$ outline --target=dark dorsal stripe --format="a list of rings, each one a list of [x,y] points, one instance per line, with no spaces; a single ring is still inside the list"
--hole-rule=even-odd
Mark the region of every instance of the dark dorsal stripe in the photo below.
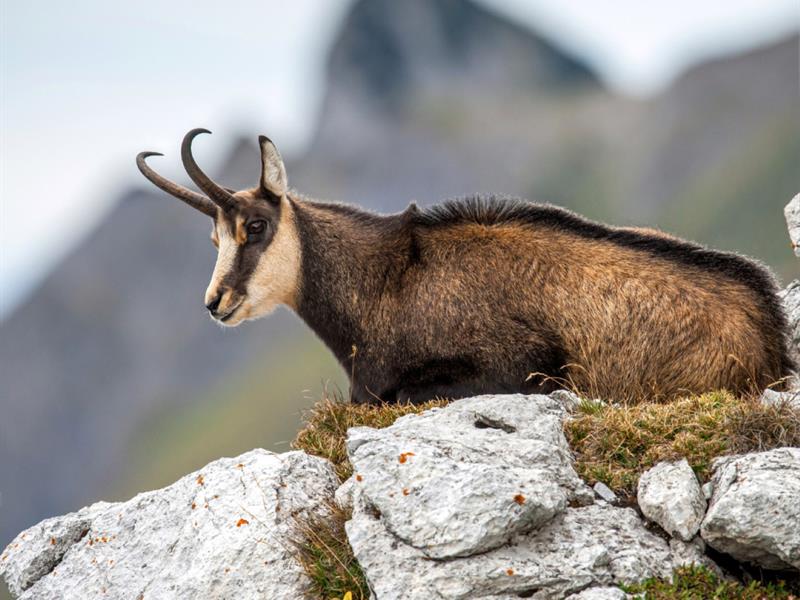
[[[757,262],[734,253],[712,250],[695,243],[636,231],[619,229],[586,219],[566,209],[546,204],[535,203],[512,197],[476,195],[450,201],[419,211],[414,222],[420,226],[433,227],[469,223],[489,225],[515,223],[542,226],[575,234],[588,239],[610,242],[619,246],[629,248],[681,264],[723,274],[750,287],[761,296],[768,305],[776,305],[773,294],[777,291],[777,283],[769,272]]]

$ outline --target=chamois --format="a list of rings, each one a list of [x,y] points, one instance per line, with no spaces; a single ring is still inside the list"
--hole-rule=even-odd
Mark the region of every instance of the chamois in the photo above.
[[[185,169],[203,195],[162,178],[144,160],[159,153],[143,152],[136,157],[139,170],[155,185],[211,217],[218,256],[204,302],[213,319],[228,327],[269,314],[278,303],[292,308],[329,347],[351,378],[351,396],[355,402],[419,402],[435,397],[456,398],[483,393],[546,392],[567,384],[596,397],[624,400],[646,396],[668,400],[682,394],[727,389],[735,393],[753,392],[786,378],[794,367],[787,348],[786,323],[773,277],[765,267],[739,255],[712,250],[655,230],[613,227],[590,221],[558,207],[496,196],[474,196],[419,210],[413,203],[402,213],[382,216],[343,204],[312,201],[289,189],[284,164],[274,144],[264,136],[259,137],[262,167],[258,187],[234,192],[215,183],[200,170],[190,151],[194,137],[208,130],[194,129],[183,138],[181,156]]]

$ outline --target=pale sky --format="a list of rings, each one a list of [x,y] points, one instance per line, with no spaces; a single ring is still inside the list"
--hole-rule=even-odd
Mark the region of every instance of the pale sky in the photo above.
[[[151,148],[169,154],[157,166],[166,176],[178,178],[177,144],[187,130],[197,126],[209,127],[218,139],[230,141],[245,125],[274,138],[285,154],[301,153],[314,127],[322,91],[325,55],[352,0],[229,0],[224,3],[208,0],[109,2],[105,0],[0,0],[0,318],[31,289],[108,209],[119,190],[141,180],[132,160],[138,151]],[[640,0],[478,0],[485,5],[525,23],[587,60],[610,86],[626,94],[645,95],[657,92],[689,65],[702,58],[750,47],[800,28],[799,0],[680,0],[644,2]],[[211,164],[224,153],[224,143],[197,145],[201,164]]]

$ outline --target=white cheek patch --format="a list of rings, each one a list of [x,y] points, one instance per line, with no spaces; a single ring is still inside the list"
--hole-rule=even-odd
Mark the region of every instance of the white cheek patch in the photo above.
[[[274,309],[277,304],[285,304],[296,309],[299,282],[301,249],[290,204],[284,200],[281,211],[281,217],[273,240],[262,254],[247,286],[248,305],[251,318],[265,315]]]

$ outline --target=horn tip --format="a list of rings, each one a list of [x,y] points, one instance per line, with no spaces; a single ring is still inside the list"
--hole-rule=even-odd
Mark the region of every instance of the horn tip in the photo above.
[[[264,135],[259,135],[258,138],[259,144],[269,143],[274,145],[274,144],[270,138]]]
[[[187,136],[189,136],[193,137],[202,133],[210,134],[213,133],[209,130],[205,128],[194,128],[187,133]]]

